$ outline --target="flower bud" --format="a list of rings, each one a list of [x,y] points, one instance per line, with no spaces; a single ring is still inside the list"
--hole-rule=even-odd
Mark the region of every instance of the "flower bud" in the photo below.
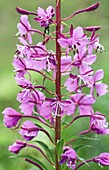
[[[99,7],[100,3],[101,2],[98,2],[94,4],[85,9],[86,12],[89,12],[95,10]]]
[[[22,115],[18,112],[11,108],[7,108],[2,112],[4,115],[4,125],[8,128],[10,128],[16,126],[18,122],[22,117]]]
[[[22,140],[18,140],[12,145],[8,147],[10,148],[8,148],[10,152],[13,152],[15,154],[19,153],[22,148],[26,147],[26,142],[20,141]]]
[[[105,152],[103,153],[102,153],[98,156],[94,158],[94,162],[98,163],[100,165],[105,166],[109,166],[109,153]]]
[[[30,12],[21,8],[17,7],[16,6],[16,10],[19,14],[28,15],[30,14]]]

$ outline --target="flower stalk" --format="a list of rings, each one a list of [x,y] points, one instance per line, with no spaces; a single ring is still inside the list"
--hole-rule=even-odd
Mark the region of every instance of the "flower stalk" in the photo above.
[[[61,65],[61,48],[58,42],[60,30],[61,24],[61,0],[56,0],[56,57],[57,61],[56,70],[56,95],[57,95],[59,102],[61,99],[61,88],[60,90],[61,84],[61,73],[60,69]],[[55,143],[59,142],[57,141],[60,140],[61,136],[61,118],[60,113],[61,115],[61,110],[59,106],[58,107],[58,112],[56,116],[55,131]],[[56,170],[60,170],[60,167],[58,159],[58,154],[56,150]]]

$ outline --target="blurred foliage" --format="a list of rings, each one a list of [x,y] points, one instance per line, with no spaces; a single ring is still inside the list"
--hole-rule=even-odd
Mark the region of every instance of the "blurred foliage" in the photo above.
[[[19,21],[20,16],[15,10],[16,6],[33,11],[36,11],[38,6],[45,8],[50,5],[55,6],[55,0],[16,0],[18,1],[13,0],[3,1],[5,0],[0,0],[0,111],[2,112],[5,107],[12,107],[16,110],[19,104],[16,100],[17,93],[20,89],[15,82],[12,64],[13,57],[16,47],[17,39],[13,36],[18,32],[16,26]],[[93,12],[81,14],[77,16],[69,21],[67,21],[67,24],[73,24],[75,28],[77,25],[82,26],[101,25],[102,29],[99,31],[101,39],[101,44],[107,49],[103,53],[98,55],[98,58],[96,63],[94,66],[95,69],[104,69],[105,73],[104,82],[109,85],[108,65],[109,45],[109,20],[108,22],[109,16],[109,1],[104,1],[100,0],[101,4],[100,8]],[[14,142],[18,138],[20,138],[16,132],[10,129],[6,129],[3,125],[3,118],[1,113],[0,118],[0,152],[1,150],[0,157],[0,170],[30,170],[30,166],[26,163],[22,161],[22,158],[14,159],[9,159],[10,154],[8,151],[8,146]],[[109,152],[109,135],[105,136],[99,136],[99,141],[90,141],[78,139],[74,144],[76,146],[83,143],[94,146],[90,148],[79,149],[78,153],[80,157],[89,158],[97,155],[102,152]],[[65,17],[77,10],[88,6],[98,1],[96,0],[80,0],[76,1],[66,0],[62,0],[62,16]],[[109,94],[106,95],[97,100],[97,102],[94,107],[96,111],[97,110],[103,113],[106,113],[109,122]],[[74,126],[69,128],[69,134],[67,130],[63,134],[63,136],[69,137],[76,134],[82,127],[83,129],[87,128],[86,121],[82,120],[74,124]],[[98,170],[101,168],[97,166],[99,165],[92,164],[91,167],[84,166],[81,170],[87,169],[85,170],[94,169]],[[30,19],[34,28],[38,25],[33,22],[33,18]],[[38,138],[43,138],[47,144],[48,142],[41,134]],[[40,40],[39,36],[36,36],[36,43]],[[104,169],[108,170],[109,167],[105,167]],[[34,153],[35,155],[40,156],[39,154]],[[52,43],[49,48],[52,47]],[[39,158],[42,159],[42,157]]]

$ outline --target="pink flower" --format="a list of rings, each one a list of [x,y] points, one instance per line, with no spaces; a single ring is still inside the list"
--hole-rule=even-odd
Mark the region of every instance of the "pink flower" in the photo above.
[[[16,72],[24,72],[22,73],[26,74],[26,65],[23,59],[16,56],[15,55],[12,65],[13,63],[14,69],[15,67]]]
[[[4,115],[4,125],[8,128],[10,128],[16,126],[18,122],[22,117],[22,115],[18,112],[11,108],[7,108],[2,112]]]
[[[98,38],[99,34],[95,35],[95,29],[94,29],[90,38],[89,39],[87,45],[88,43],[88,51],[89,55],[93,53],[93,49],[101,51],[105,49],[104,48],[99,42],[99,36]]]
[[[105,166],[109,166],[109,153],[105,152],[103,153],[101,153],[98,157],[97,155],[94,159],[94,162],[98,163],[100,165]]]
[[[101,80],[104,76],[104,72],[101,68],[101,70],[97,70],[94,76],[92,78],[90,75],[90,83],[89,87],[91,87],[90,95],[91,94],[95,93],[94,92],[94,89],[96,89],[96,92],[98,96],[100,96],[104,95],[108,92],[107,87],[108,89],[108,85],[103,83],[101,83],[103,82],[98,80]]]
[[[16,81],[20,87],[21,86],[23,88],[29,87],[32,88],[32,84],[31,81],[25,78],[20,76],[19,78],[19,74],[16,74],[16,78],[15,76]]]
[[[53,19],[52,19],[55,14],[54,8],[51,6],[50,6],[45,10],[39,7],[38,7],[37,13],[38,17],[37,18],[33,18],[38,22],[39,22],[40,26],[43,27],[47,27],[51,24],[53,23]]]
[[[103,134],[101,135],[108,134],[109,134],[108,123],[107,124],[105,116],[101,114],[98,112],[94,113],[96,114],[92,114],[90,121],[90,128],[92,131],[93,132],[97,134]]]
[[[90,74],[91,76],[93,72],[93,70],[88,70],[90,71],[86,72],[83,74],[74,75],[70,73],[70,77],[65,81],[64,86],[66,86],[66,89],[71,92],[77,91],[76,92],[79,90],[79,93],[83,87],[89,87],[90,83],[90,76],[91,78]]]
[[[12,145],[8,147],[10,148],[8,148],[10,152],[13,152],[15,154],[19,153],[21,149],[24,149],[22,148],[26,147],[26,143],[20,140],[18,140]]]
[[[60,39],[58,41],[61,47],[63,48],[67,48],[67,49],[66,53],[67,55],[70,50],[74,50],[75,48],[79,49],[81,46],[81,45],[85,44],[83,45],[87,44],[85,42],[85,35],[83,31],[83,28],[82,27],[78,27],[75,29],[74,30],[72,25],[71,24],[70,33],[70,38],[65,37],[64,35],[60,34]]]
[[[32,140],[32,139],[38,135],[39,129],[38,127],[34,125],[34,123],[28,120],[24,122],[22,126],[20,131],[19,132],[26,141]]]
[[[67,146],[68,147],[64,147],[64,152],[61,156],[61,161],[58,163],[63,164],[66,162],[67,162],[68,169],[69,168],[73,170],[75,169],[76,165],[77,155],[73,148],[71,148]]]
[[[28,57],[30,57],[32,52],[32,51],[29,46],[26,40],[24,39],[26,38],[21,37],[17,39],[19,40],[19,42],[23,45],[18,45],[17,43],[16,47],[17,45],[17,51],[16,51],[18,56],[21,58]]]
[[[22,104],[18,107],[21,109],[21,113],[22,112],[26,115],[32,115],[32,114],[34,110],[34,106],[37,106],[38,104],[42,104],[42,103],[45,99],[45,95],[41,92],[37,90],[27,89],[22,90],[19,94],[18,92],[17,100]]]
[[[47,118],[47,120],[52,118],[53,117],[55,118],[57,114],[58,116],[58,109],[60,106],[61,112],[61,116],[65,115],[65,114],[69,116],[73,114],[74,114],[74,108],[75,108],[73,103],[69,100],[62,100],[60,101],[56,99],[46,99],[48,100],[44,102],[40,107],[40,115],[44,117],[46,120]]]
[[[31,28],[31,26],[28,20],[28,16],[26,15],[22,15],[20,21],[20,23],[18,23],[17,27],[22,38],[23,37],[26,41],[27,39],[29,43],[32,44],[32,39],[31,34],[33,34],[33,32],[30,32]]]
[[[40,70],[47,69],[47,71],[50,71],[55,69],[56,63],[56,57],[53,51],[48,51],[47,52],[46,47],[47,46],[43,45],[44,44],[40,42],[35,46],[30,47],[30,48],[32,52],[31,51],[31,56],[32,60],[31,61],[29,57],[28,61],[26,58],[25,62],[27,63],[27,67],[29,68],[33,68],[32,67],[37,70]]]
[[[93,113],[93,109],[92,109],[91,105],[95,103],[95,99],[91,96],[93,95],[87,95],[80,93],[79,93],[72,95],[71,98],[72,103],[75,104],[75,108],[78,107],[80,112],[80,115],[89,115]]]
[[[91,70],[92,70],[90,66],[91,65],[95,62],[96,58],[96,55],[94,54],[87,55],[86,53],[87,49],[86,51],[86,46],[84,47],[85,46],[81,47],[78,51],[79,52],[74,55],[74,60],[73,65],[77,67],[79,70],[81,74],[83,74]]]
[[[70,74],[70,77],[65,81],[64,86],[66,86],[66,89],[71,92],[73,92],[77,90],[79,86],[78,84],[79,82],[79,77],[75,75]]]

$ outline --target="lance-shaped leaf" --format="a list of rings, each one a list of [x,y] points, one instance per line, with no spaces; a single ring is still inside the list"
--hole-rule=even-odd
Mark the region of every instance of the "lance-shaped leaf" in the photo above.
[[[80,149],[88,147],[89,148],[93,148],[93,146],[89,145],[81,145],[74,147],[75,152],[76,151]]]
[[[50,149],[44,142],[40,141],[36,140],[38,141],[34,141],[37,142],[42,148],[43,146],[43,148],[47,153],[49,157],[49,159],[53,162],[54,162],[54,158],[53,155],[54,155]]]
[[[84,158],[78,156],[78,159],[83,162],[89,167],[90,167],[88,163],[84,160]]]
[[[94,138],[83,135],[82,135],[77,138],[81,138],[87,140],[100,140],[98,138]]]
[[[44,170],[48,170],[48,169],[42,162],[37,159],[33,157],[28,155],[25,155],[21,154],[23,155],[19,154],[17,155],[9,157],[12,158],[16,158],[20,157],[26,159],[28,159],[36,163],[41,166]]]
[[[58,154],[59,160],[61,157],[62,152],[63,153],[64,140],[64,139],[62,138],[59,140],[58,141],[56,145],[56,150]]]

